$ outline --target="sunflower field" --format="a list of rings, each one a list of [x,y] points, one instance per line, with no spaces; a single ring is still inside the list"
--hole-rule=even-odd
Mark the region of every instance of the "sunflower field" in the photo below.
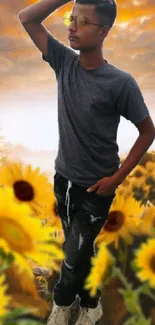
[[[61,261],[66,257],[61,247],[64,239],[61,223],[57,212],[53,186],[46,175],[38,168],[34,168],[30,165],[25,165],[20,162],[11,162],[3,159],[0,164],[0,325],[37,325],[46,324],[52,308],[52,290],[55,282],[59,277]],[[118,188],[109,212],[108,218],[95,242],[96,256],[92,258],[90,273],[85,282],[85,287],[89,292],[91,296],[95,295],[98,287],[102,290],[102,298],[103,315],[98,324],[115,325],[150,325],[155,324],[155,152],[148,152],[141,161]]]

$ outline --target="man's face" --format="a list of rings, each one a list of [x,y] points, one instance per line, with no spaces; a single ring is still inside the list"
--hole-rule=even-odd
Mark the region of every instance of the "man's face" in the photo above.
[[[84,15],[89,21],[94,23],[99,24],[99,20],[95,12],[95,5],[84,5],[78,4],[76,3],[73,7],[71,14],[73,16],[73,20],[68,27],[69,35],[69,37],[73,37],[73,39],[69,39],[70,45],[72,48],[76,50],[89,51],[96,48],[97,47],[101,47],[102,45],[103,40],[106,36],[106,31],[104,36],[103,33],[104,28],[100,26],[92,24],[87,24],[85,25],[80,29],[77,28],[76,23],[74,18],[75,16]]]

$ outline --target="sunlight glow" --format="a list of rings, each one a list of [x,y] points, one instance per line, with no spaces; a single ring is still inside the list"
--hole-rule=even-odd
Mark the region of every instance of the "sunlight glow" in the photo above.
[[[139,6],[144,5],[149,1],[145,0],[133,0],[133,4],[136,6]]]
[[[124,22],[122,23],[118,23],[117,26],[122,29],[126,29],[126,26],[127,28],[129,23],[128,22]]]

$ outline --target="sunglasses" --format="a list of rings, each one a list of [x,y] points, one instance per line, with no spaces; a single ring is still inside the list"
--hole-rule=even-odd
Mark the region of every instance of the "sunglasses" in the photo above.
[[[65,25],[68,27],[71,23],[71,22],[75,21],[76,27],[78,29],[80,29],[84,27],[85,25],[90,24],[96,25],[98,26],[102,26],[102,27],[105,25],[102,25],[89,21],[89,19],[83,15],[75,16],[71,15],[71,13],[70,12],[66,12],[64,16],[63,17],[64,26]]]

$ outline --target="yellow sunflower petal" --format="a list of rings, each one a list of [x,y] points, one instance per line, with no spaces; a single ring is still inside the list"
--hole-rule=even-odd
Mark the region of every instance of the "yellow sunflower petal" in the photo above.
[[[10,194],[12,190],[8,188],[4,189],[0,189],[0,225],[1,223],[0,232],[0,237],[7,242],[9,248],[12,253],[17,253],[26,258],[30,258],[38,263],[44,266],[50,259],[51,265],[55,266],[55,261],[63,259],[63,255],[62,250],[58,244],[58,239],[52,238],[52,227],[42,227],[40,220],[30,217],[31,209],[27,204],[23,203],[17,204]]]
[[[153,286],[155,285],[155,249],[154,251],[155,244],[155,240],[154,238],[150,238],[146,243],[141,244],[140,248],[135,252],[135,262],[136,266],[140,269],[137,272],[137,277],[142,281],[149,281],[150,285]]]
[[[11,186],[13,185],[13,175],[7,164],[6,165],[2,165],[0,168],[0,184],[4,186],[4,185]]]
[[[7,286],[8,285],[4,284],[6,279],[4,275],[0,275],[0,317],[2,317],[7,313],[9,305],[10,299],[11,298],[7,295],[6,294]]]
[[[155,228],[155,207],[149,203],[146,207],[143,213],[142,214],[141,219],[141,223],[139,229],[139,233],[143,234],[147,234],[151,236],[153,235],[153,228]]]
[[[102,244],[101,246],[100,244],[99,250],[96,257],[92,257],[91,259],[92,265],[90,273],[87,278],[85,282],[85,289],[89,289],[90,291],[90,295],[93,296],[95,295],[98,287],[101,283],[104,278],[104,277],[109,266],[112,262],[112,258],[108,250],[104,244]]]
[[[10,171],[12,172],[14,179],[18,179],[17,180],[22,178],[22,164],[20,163],[13,163],[15,164],[11,164],[10,167]]]

